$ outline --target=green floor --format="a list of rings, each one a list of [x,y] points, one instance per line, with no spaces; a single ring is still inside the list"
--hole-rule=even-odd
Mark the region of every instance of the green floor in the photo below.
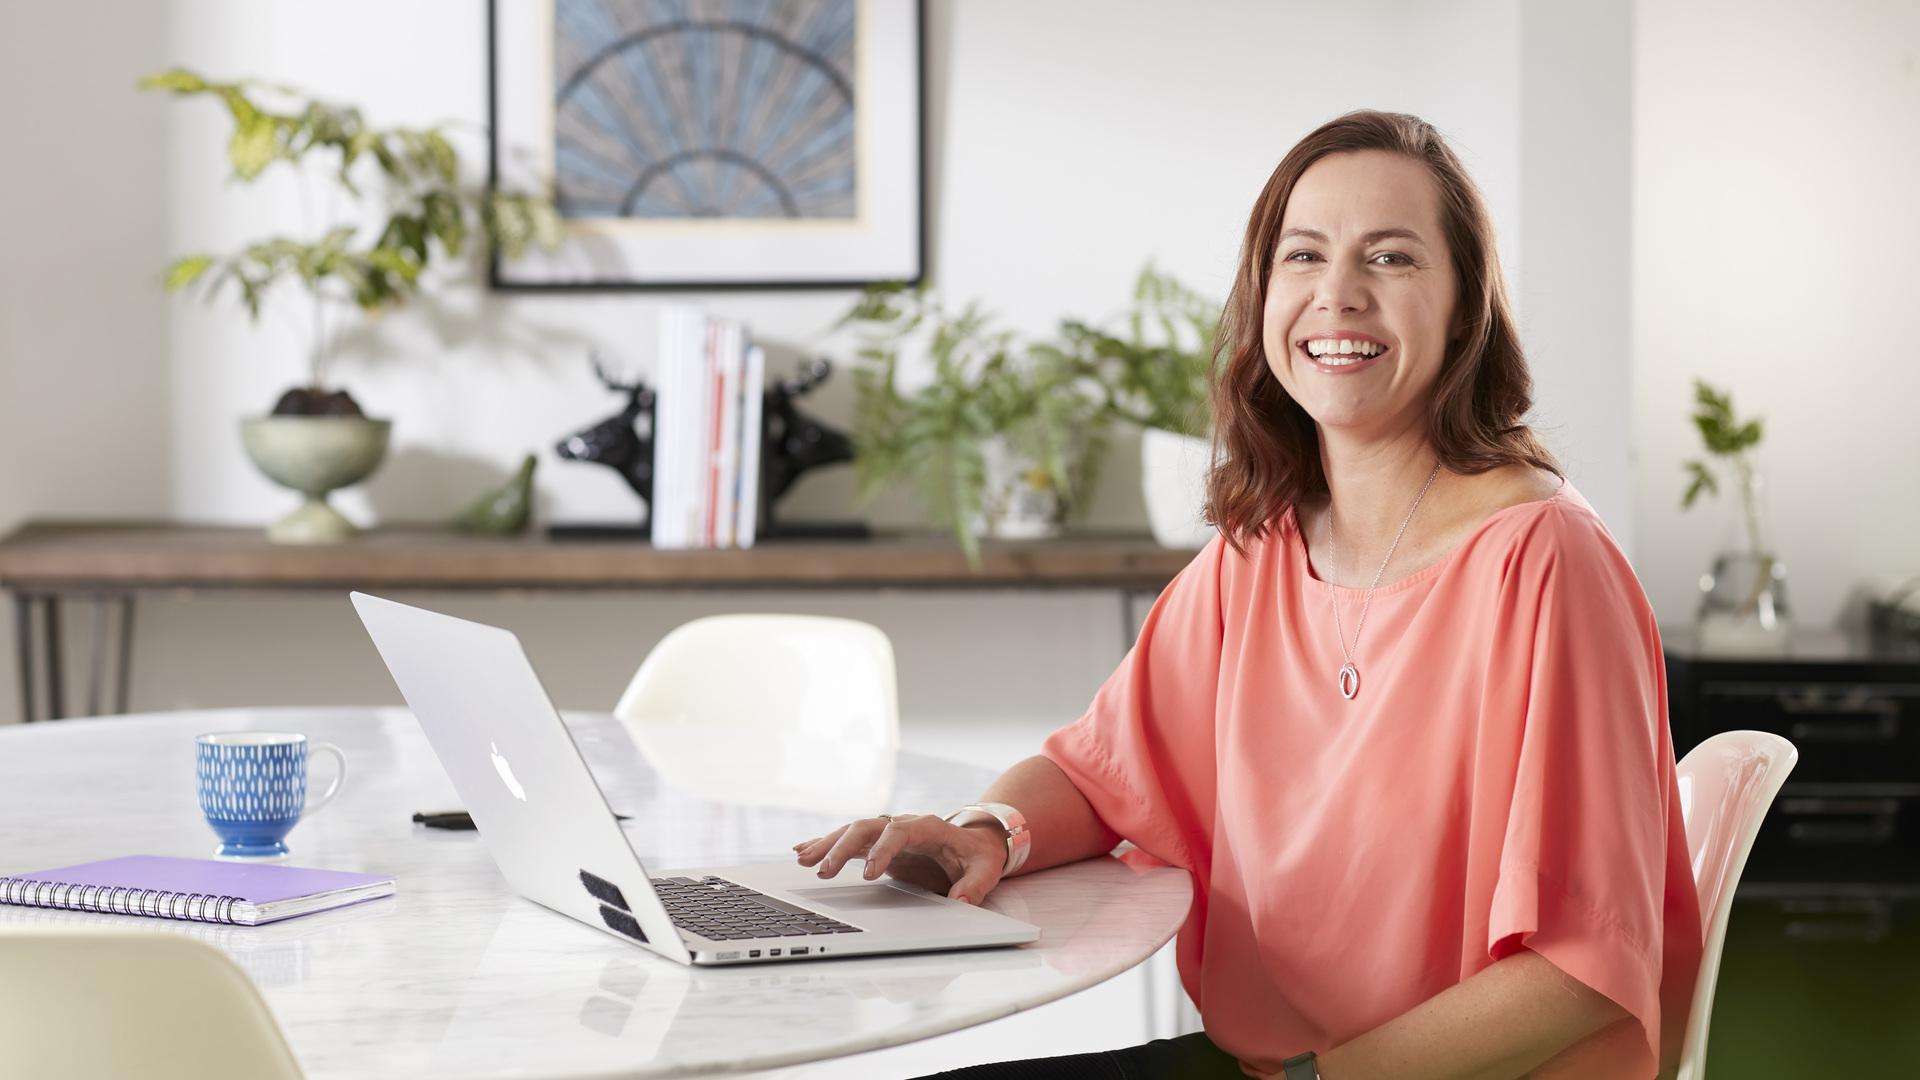
[[[1859,915],[1827,917],[1783,912],[1776,903],[1739,901],[1731,914],[1710,1031],[1707,1076],[1713,1080],[1765,1080],[1776,1077],[1920,1078],[1920,923],[1911,900],[1897,907],[1887,938],[1874,943],[1859,938],[1871,920]],[[1830,927],[1840,935],[1832,940],[1791,940],[1785,930],[1789,923]]]

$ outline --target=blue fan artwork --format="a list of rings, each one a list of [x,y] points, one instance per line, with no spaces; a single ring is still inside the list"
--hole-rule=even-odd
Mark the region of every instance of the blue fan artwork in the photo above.
[[[856,0],[555,0],[554,70],[555,203],[564,217],[663,219],[852,219],[857,213],[855,100]]]

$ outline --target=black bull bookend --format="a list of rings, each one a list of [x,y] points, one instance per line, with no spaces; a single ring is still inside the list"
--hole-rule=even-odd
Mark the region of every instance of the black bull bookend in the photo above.
[[[868,537],[869,529],[860,522],[779,523],[772,516],[772,506],[806,470],[854,460],[853,441],[843,432],[800,410],[795,400],[815,389],[829,377],[832,363],[822,357],[800,362],[793,377],[777,380],[763,391],[761,454],[759,474],[756,539]],[[589,356],[594,372],[605,387],[626,397],[622,410],[563,438],[555,447],[561,459],[602,464],[618,472],[647,508],[647,523],[632,525],[555,524],[548,529],[553,537],[617,536],[650,537],[652,520],[655,411],[658,393],[641,378],[625,384],[610,377],[595,354]]]

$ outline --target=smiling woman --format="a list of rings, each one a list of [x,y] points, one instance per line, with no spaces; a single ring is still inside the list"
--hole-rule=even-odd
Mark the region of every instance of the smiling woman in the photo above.
[[[958,814],[865,819],[795,846],[798,859],[828,878],[859,857],[867,874],[919,875],[977,903],[1003,878],[1107,852],[1120,840],[1194,875],[1196,897],[1175,949],[1183,985],[1203,1016],[1205,1032],[1094,1055],[973,1067],[961,1078],[1274,1075],[1294,1078],[1655,1077],[1676,1063],[1703,947],[1667,714],[1657,622],[1632,568],[1601,520],[1525,424],[1531,387],[1482,198],[1436,130],[1418,117],[1365,110],[1325,123],[1287,152],[1255,201],[1211,372],[1216,464],[1207,491],[1217,534],[1154,602],[1130,651],[1084,711]],[[1357,547],[1363,571],[1351,577],[1338,556]]]

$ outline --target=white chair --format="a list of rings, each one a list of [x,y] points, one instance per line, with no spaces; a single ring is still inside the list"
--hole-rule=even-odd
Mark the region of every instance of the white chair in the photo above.
[[[1732,731],[1714,735],[1693,748],[1677,765],[1679,788],[1694,878],[1705,930],[1704,950],[1676,1080],[1704,1080],[1710,1018],[1719,966],[1735,890],[1762,821],[1797,760],[1798,752],[1790,741],[1768,732]]]
[[[298,1080],[302,1072],[262,997],[237,965],[213,945],[171,933],[110,927],[49,929],[29,926],[0,926],[0,1060],[7,1075],[58,1079],[138,1075],[149,1080],[200,1080],[209,1076]]]
[[[729,802],[786,807],[833,815],[865,816],[889,808],[899,736],[896,673],[891,642],[879,628],[853,619],[793,614],[733,614],[701,617],[673,629],[647,655],[614,711],[643,754],[668,781],[695,794]]]

